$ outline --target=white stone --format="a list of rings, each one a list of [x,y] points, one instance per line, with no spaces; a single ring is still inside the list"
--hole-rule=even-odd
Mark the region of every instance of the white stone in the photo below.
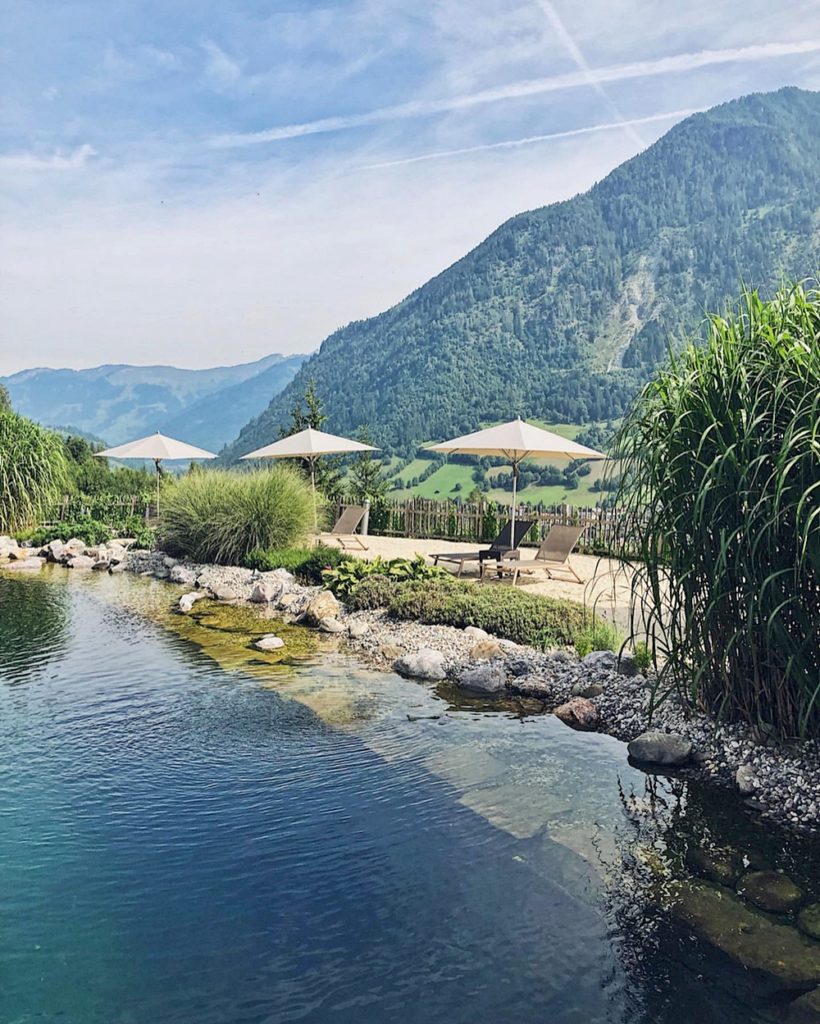
[[[478,641],[481,640],[489,639],[489,634],[484,630],[478,627],[472,626],[466,626],[463,631],[465,636],[470,637]]]
[[[416,652],[404,655],[396,660],[393,665],[394,670],[399,674],[406,677],[432,681],[439,681],[446,678],[446,673],[444,656],[439,652],[431,648],[423,648]]]
[[[254,603],[266,604],[277,602],[282,595],[283,588],[281,584],[274,582],[258,582],[254,586],[249,599]]]
[[[280,649],[285,646],[285,642],[279,637],[273,634],[269,634],[256,641],[254,645],[257,649],[266,652]]]
[[[192,610],[194,604],[207,596],[205,592],[195,591],[183,595],[179,600],[178,606],[181,612],[188,613]]]
[[[70,557],[66,564],[67,564],[68,568],[80,570],[92,569],[95,563],[95,559],[89,556],[82,554],[78,554]]]

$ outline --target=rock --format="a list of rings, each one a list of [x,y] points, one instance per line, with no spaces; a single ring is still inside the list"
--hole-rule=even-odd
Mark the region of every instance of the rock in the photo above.
[[[93,568],[95,561],[92,557],[82,554],[76,554],[69,558],[66,564],[71,569],[80,569],[84,570]]]
[[[194,604],[208,596],[204,591],[194,591],[184,595],[179,599],[178,606],[180,611],[187,614],[192,610]]]
[[[578,696],[586,698],[591,698],[602,695],[604,691],[603,687],[599,684],[586,681],[580,681],[572,686],[571,693],[572,696]]]
[[[618,657],[613,651],[593,651],[588,654],[582,659],[581,664],[591,669],[617,671]]]
[[[588,699],[581,697],[572,697],[570,700],[554,709],[554,713],[562,722],[579,731],[594,731],[599,723],[599,716],[596,706]]]
[[[754,794],[757,787],[754,771],[751,765],[742,765],[736,770],[735,777],[736,784],[741,795],[750,796]]]
[[[692,742],[677,733],[665,733],[659,730],[648,730],[631,741],[628,745],[628,753],[631,758],[640,763],[658,764],[674,766],[684,764],[689,760],[692,750]]]
[[[88,557],[95,561],[105,556],[105,549],[104,545],[99,546],[97,545],[88,545],[83,548],[82,554],[87,557]]]
[[[239,599],[239,595],[235,589],[225,584],[218,584],[210,588],[213,596],[217,601],[230,602],[235,601]]]
[[[305,611],[305,618],[309,625],[318,626],[322,620],[328,618],[337,619],[341,607],[338,601],[330,591],[326,590],[319,592],[310,602]]]
[[[178,564],[178,559],[171,556],[166,555],[163,559],[163,563],[164,567],[170,570]]]
[[[686,852],[685,861],[688,869],[694,874],[709,881],[728,887],[734,886],[742,870],[742,866],[738,858],[733,854],[706,850],[701,847],[691,847]]]
[[[623,652],[617,662],[617,670],[619,674],[629,677],[634,677],[637,673],[637,667],[633,653]]]
[[[109,562],[107,558],[99,559],[92,564],[92,570],[97,571],[107,571],[109,567]]]
[[[282,594],[282,585],[271,582],[258,582],[253,587],[250,597],[251,602],[261,604],[278,602]]]
[[[803,933],[819,941],[820,941],[820,903],[812,903],[803,908],[798,915],[797,922],[798,926]]]
[[[169,578],[172,582],[188,586],[193,586],[196,582],[196,570],[183,565],[178,564],[171,567],[169,574]]]
[[[279,637],[273,634],[269,634],[256,641],[253,646],[260,651],[271,651],[280,649],[285,646],[285,642]]]
[[[125,572],[126,566],[124,561],[118,561],[109,564],[108,570],[109,574],[117,574]]]
[[[460,688],[474,693],[490,695],[496,695],[506,692],[507,674],[502,666],[488,662],[484,662],[461,672],[456,682]]]
[[[521,696],[547,701],[551,701],[553,697],[553,689],[547,680],[540,676],[532,675],[514,677],[509,684],[512,692]]]
[[[73,555],[78,554],[82,554],[86,546],[85,542],[82,539],[74,537],[64,543],[64,554],[68,553]]]
[[[44,559],[35,556],[14,561],[4,567],[6,571],[39,571],[45,563]]]
[[[518,656],[508,657],[506,663],[507,671],[513,676],[520,677],[529,675],[532,671],[532,663],[527,658]]]
[[[64,543],[59,539],[54,539],[48,543],[45,549],[45,555],[49,562],[59,562],[62,558],[64,551]]]
[[[351,638],[358,639],[363,637],[370,632],[370,624],[365,620],[352,620],[348,626],[348,632]]]
[[[298,617],[303,613],[309,602],[306,596],[297,592],[283,594],[279,599],[277,603],[282,610],[290,612],[293,616]]]
[[[488,638],[481,640],[473,646],[470,652],[470,658],[475,661],[486,661],[503,658],[504,653],[500,645],[496,640]]]
[[[744,969],[761,971],[776,988],[799,992],[820,985],[820,946],[789,925],[777,922],[747,907],[733,894],[723,889],[716,889],[703,882],[675,882],[669,886],[670,908],[675,916],[702,938],[721,950]]]
[[[389,643],[386,643],[381,645],[378,652],[380,657],[389,662],[392,663],[403,656],[405,652],[401,646]]]
[[[431,681],[439,681],[446,678],[445,661],[441,653],[431,648],[423,648],[415,653],[404,654],[396,659],[393,664],[393,669],[399,674],[405,677]]]
[[[748,872],[741,877],[736,887],[738,894],[761,909],[773,913],[787,913],[798,908],[804,901],[805,897],[801,889],[786,875],[776,871],[763,870]]]
[[[820,1024],[820,987],[813,991],[801,996],[788,1006],[785,1020],[785,1024]]]
[[[489,634],[484,630],[478,627],[472,626],[466,626],[463,631],[464,635],[474,639],[477,641],[489,639]]]
[[[320,631],[327,633],[336,634],[341,633],[346,631],[346,627],[336,618],[331,616],[327,616],[319,620],[316,626]]]

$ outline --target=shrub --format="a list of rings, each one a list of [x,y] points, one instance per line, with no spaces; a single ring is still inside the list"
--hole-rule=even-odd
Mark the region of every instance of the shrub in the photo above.
[[[246,473],[218,470],[191,474],[167,484],[162,497],[158,539],[162,547],[174,555],[187,556],[197,561],[240,565],[252,550],[286,548],[305,538],[313,521],[313,507],[310,487],[299,473],[290,466],[278,465],[270,468]]]
[[[61,521],[51,526],[43,527],[17,534],[19,540],[25,539],[29,541],[33,547],[39,547],[51,540],[58,539],[65,541],[77,537],[89,545],[96,545],[108,542],[112,537],[112,532],[106,524],[90,517],[82,517],[77,519]]]
[[[131,548],[136,549],[153,550],[156,539],[155,531],[146,522],[142,516],[132,515],[122,518],[114,531],[115,536],[126,538],[132,538],[134,542]]]
[[[820,312],[820,293],[795,286],[766,303],[755,293],[746,294],[741,305],[726,317],[711,317],[706,347],[691,346],[647,384],[620,430],[615,449],[624,475],[617,503],[638,522],[639,559],[631,586],[641,615],[632,632],[650,636],[663,666],[658,677],[658,693],[674,688],[707,710],[788,736],[820,734]]]
[[[341,562],[338,567],[322,573],[326,588],[342,599],[346,598],[360,581],[370,576],[377,575],[396,581],[450,579],[450,574],[442,568],[428,564],[421,554],[412,560],[400,558],[387,561],[378,557],[374,560],[350,559]]]
[[[346,599],[346,604],[350,610],[370,610],[388,608],[397,586],[396,581],[384,575],[375,574],[366,577],[353,586]]]
[[[246,567],[264,572],[282,568],[294,574],[301,582],[309,584],[319,584],[323,582],[323,571],[337,566],[348,557],[341,549],[320,544],[310,548],[289,548],[270,550],[255,549],[246,556],[243,563]]]
[[[61,437],[12,412],[0,412],[0,533],[10,533],[33,526],[44,518],[46,511],[57,498],[66,480],[66,462]]]
[[[596,617],[585,625],[576,637],[574,645],[578,656],[582,658],[593,651],[609,650],[613,652],[619,650],[622,642],[621,636],[615,626],[605,620]]]
[[[388,607],[390,613],[400,618],[417,620],[424,623],[449,625],[462,628],[471,625],[515,642],[537,646],[573,646],[585,623],[584,607],[576,603],[528,594],[510,588],[488,587],[469,582],[450,579],[446,581],[412,581],[394,584]]]
[[[653,664],[653,660],[652,653],[648,645],[642,641],[634,643],[633,655],[636,671],[642,675],[647,675]]]

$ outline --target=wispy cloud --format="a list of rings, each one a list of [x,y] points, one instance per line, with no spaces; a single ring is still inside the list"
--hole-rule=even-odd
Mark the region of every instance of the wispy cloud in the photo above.
[[[67,153],[59,150],[51,154],[47,155],[31,152],[22,152],[0,155],[0,171],[13,171],[46,172],[71,170],[80,168],[87,164],[96,154],[94,148],[87,143]]]
[[[598,94],[619,123],[636,144],[642,148],[646,144],[634,126],[635,122],[626,120],[621,112],[587,62],[582,52],[563,22],[553,4],[548,0],[536,0],[536,4],[544,13],[560,41],[590,85]]]
[[[339,131],[462,110],[479,105],[521,98],[588,85],[593,81],[598,84],[692,71],[709,65],[768,60],[820,51],[820,39],[809,39],[796,42],[773,42],[742,47],[692,52],[646,61],[638,61],[576,71],[554,76],[525,80],[449,98],[416,101],[388,106],[357,114],[337,116],[280,126],[256,132],[223,134],[211,138],[211,145],[218,147],[238,147],[286,140],[315,134]]]
[[[207,57],[206,72],[209,77],[221,85],[228,85],[240,79],[242,72],[240,65],[234,60],[216,43],[209,39],[203,39],[200,44]]]
[[[491,150],[498,150],[525,146],[560,139],[619,129],[670,120],[678,121],[704,108],[690,108],[625,120],[621,118],[615,122],[605,123],[574,129],[467,147],[425,153],[409,157],[375,163],[363,166],[362,170],[380,169],[453,157]]]

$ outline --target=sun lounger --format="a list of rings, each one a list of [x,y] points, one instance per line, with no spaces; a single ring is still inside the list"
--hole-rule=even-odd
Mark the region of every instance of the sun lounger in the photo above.
[[[367,546],[356,532],[362,522],[366,511],[364,506],[352,505],[344,508],[331,531],[331,535],[340,545],[344,549],[368,550]]]
[[[543,572],[548,578],[580,583],[585,582],[575,570],[570,561],[570,556],[584,531],[584,527],[553,525],[533,559],[505,558],[500,559],[493,568],[497,570],[498,576],[511,575],[514,587],[521,575]],[[482,563],[481,579],[484,579],[488,563]],[[556,571],[570,574],[571,580],[567,576],[555,575]]]
[[[517,520],[515,524],[515,536],[512,538],[512,523],[508,522],[491,543],[489,548],[479,551],[457,552],[447,552],[431,555],[436,566],[441,562],[451,563],[458,566],[457,576],[461,576],[465,564],[477,560],[482,566],[488,562],[495,562],[504,557],[511,559],[517,557],[518,548],[529,531],[534,524],[533,520]]]

